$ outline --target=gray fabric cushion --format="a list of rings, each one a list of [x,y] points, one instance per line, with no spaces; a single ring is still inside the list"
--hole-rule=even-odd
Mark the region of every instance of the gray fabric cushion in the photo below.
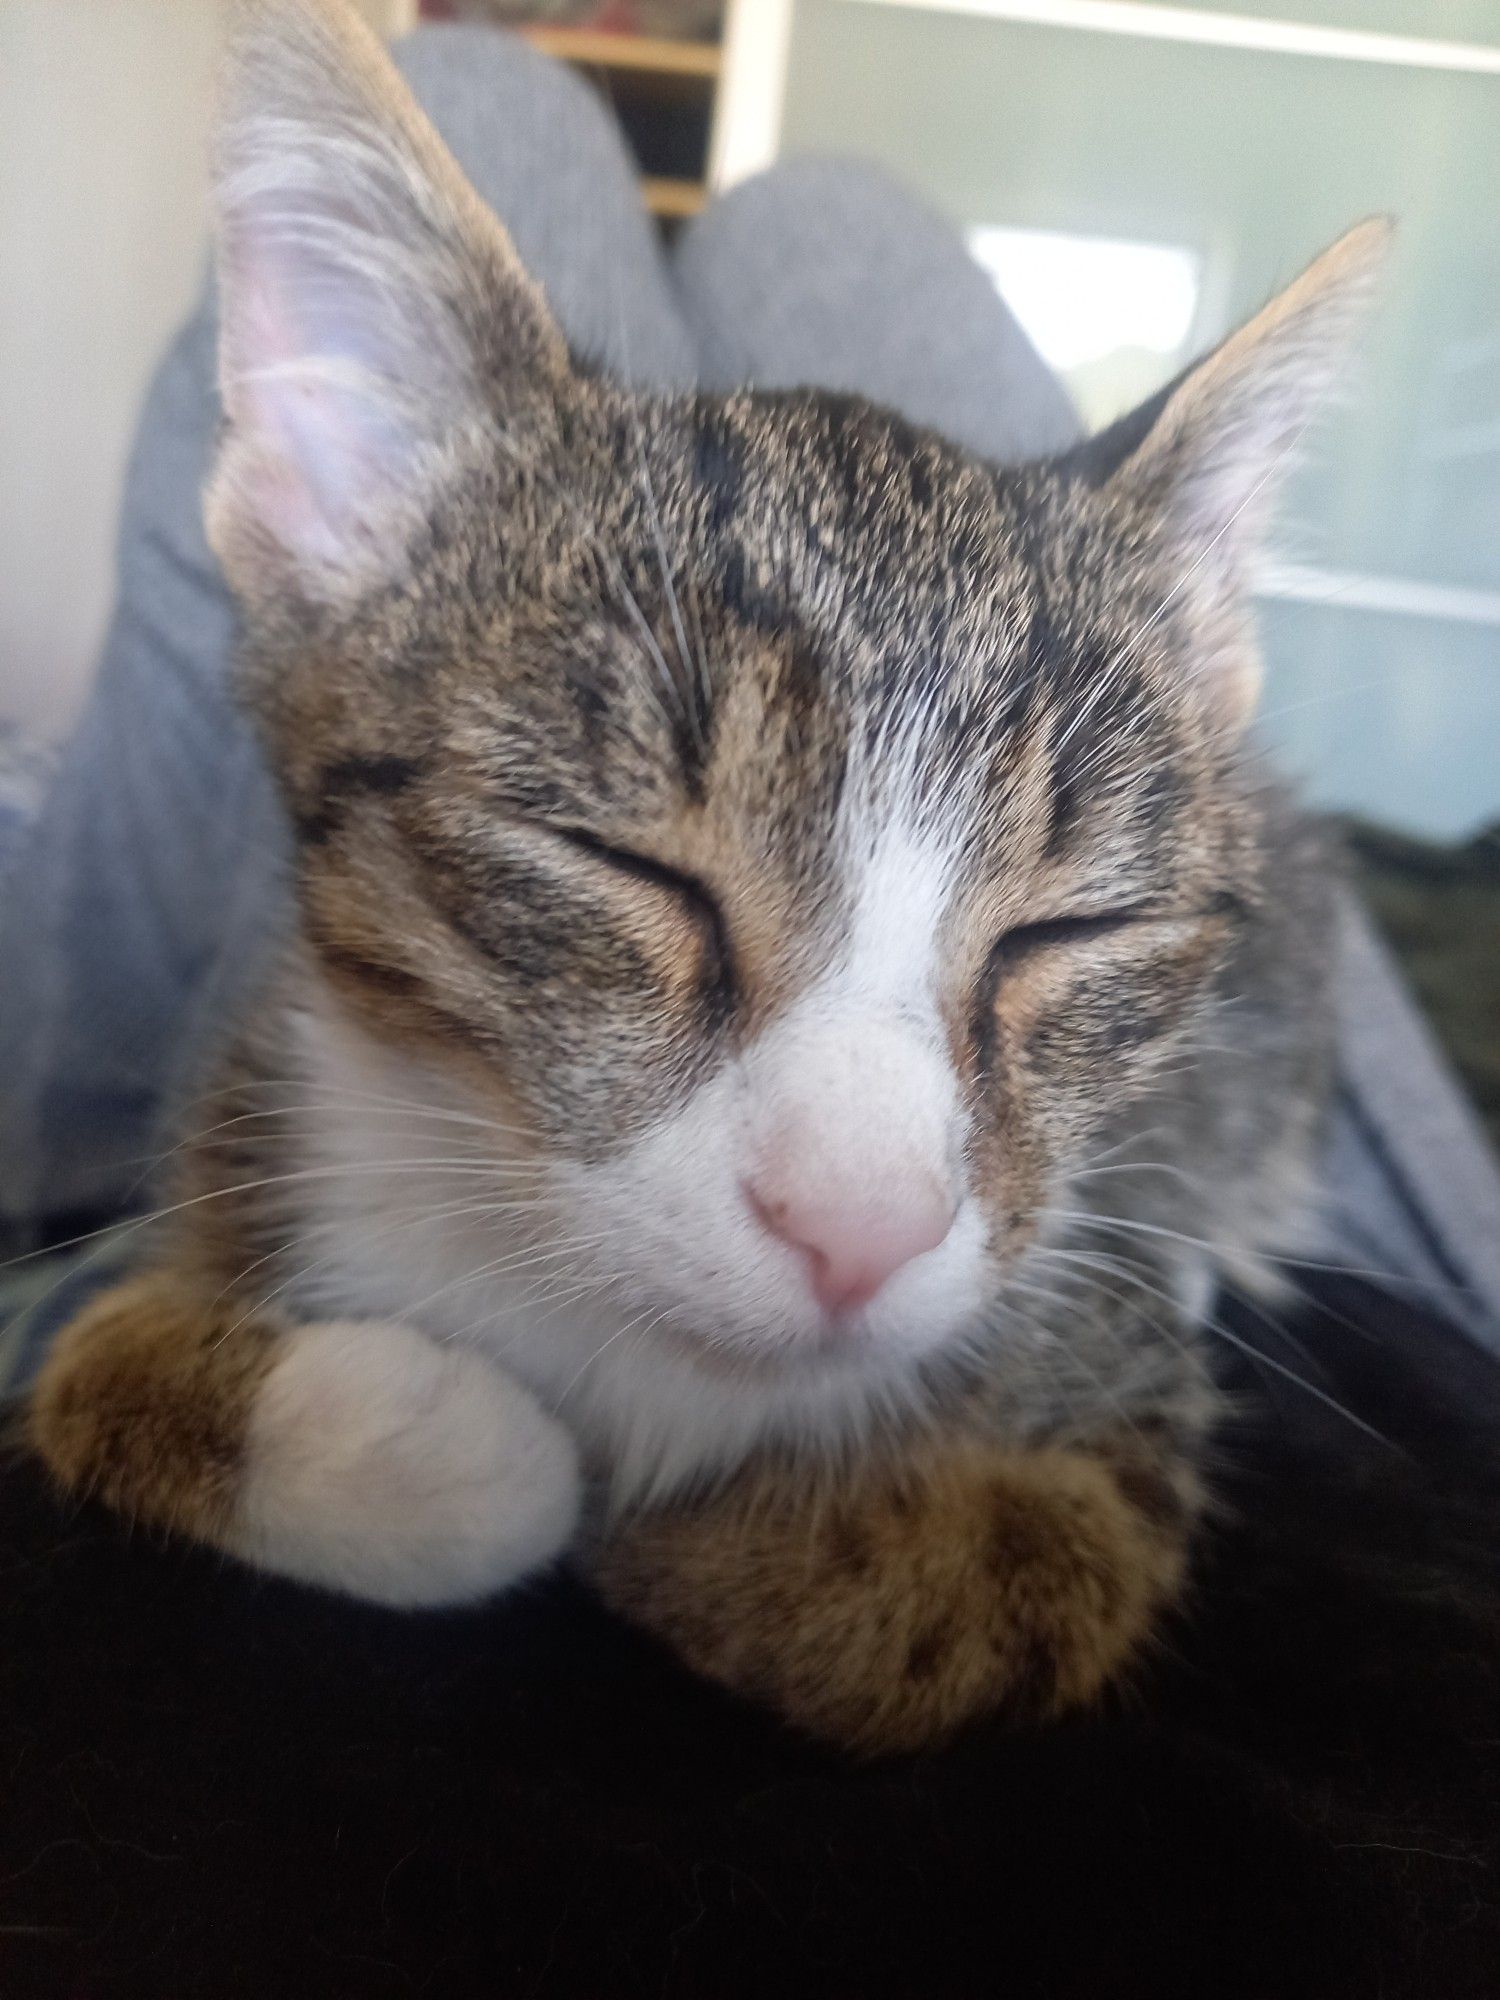
[[[1082,435],[1077,413],[952,227],[879,169],[855,161],[794,159],[728,192],[686,230],[674,261],[678,295],[698,352],[700,379],[708,388],[813,386],[861,394],[994,459],[1012,462],[1065,448]]]
[[[219,959],[247,955],[279,854],[280,831],[269,779],[224,690],[233,614],[202,536],[198,499],[216,421],[212,332],[204,315],[176,343],[150,390],[125,484],[119,557],[119,595],[94,696],[67,751],[5,895],[0,931],[0,1213],[11,1219],[72,1213],[114,1204],[125,1194],[151,1145],[156,1105],[194,1028],[193,1011]]]
[[[24,845],[49,783],[54,759],[40,744],[15,727],[0,722],[0,883],[3,881]]]
[[[1475,1116],[1408,994],[1390,955],[1353,897],[1347,897],[1341,910],[1337,1093],[1323,1180],[1318,1249],[1331,1264],[1378,1279],[1500,1349],[1500,1172]]]

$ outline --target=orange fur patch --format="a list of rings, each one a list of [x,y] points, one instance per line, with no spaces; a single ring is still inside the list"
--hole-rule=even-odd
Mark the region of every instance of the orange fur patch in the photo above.
[[[35,1388],[29,1418],[30,1441],[64,1489],[91,1495],[128,1514],[208,1540],[222,1540],[231,1517],[252,1404],[274,1358],[279,1332],[232,1297],[218,1301],[162,1271],[132,1279],[100,1295],[57,1337]]]
[[[640,1517],[597,1553],[593,1570],[608,1601],[670,1642],[696,1670],[736,1691],[763,1700],[807,1731],[868,1753],[918,1749],[991,1712],[1043,1719],[1090,1702],[1139,1655],[1161,1610],[1181,1589],[1196,1495],[1184,1471],[1133,1446],[1116,1459],[1059,1447],[1026,1450],[948,1441],[895,1468],[868,1468],[833,1489],[763,1473],[737,1482],[716,1499]]]

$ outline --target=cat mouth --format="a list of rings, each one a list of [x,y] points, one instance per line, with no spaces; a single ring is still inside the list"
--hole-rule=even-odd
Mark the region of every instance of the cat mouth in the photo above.
[[[675,1353],[718,1382],[766,1383],[856,1372],[862,1366],[871,1366],[879,1351],[860,1312],[829,1320],[815,1330],[795,1330],[776,1340],[754,1340],[704,1333],[685,1320],[663,1319],[653,1330]]]

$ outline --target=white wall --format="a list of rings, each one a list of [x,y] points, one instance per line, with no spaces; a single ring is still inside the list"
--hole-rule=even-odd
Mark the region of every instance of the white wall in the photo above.
[[[227,0],[0,0],[0,719],[18,719],[54,734],[66,726],[82,700],[111,601],[115,516],[126,453],[148,374],[196,291],[203,270],[206,137],[212,70]],[[365,12],[383,17],[395,0],[366,0]]]

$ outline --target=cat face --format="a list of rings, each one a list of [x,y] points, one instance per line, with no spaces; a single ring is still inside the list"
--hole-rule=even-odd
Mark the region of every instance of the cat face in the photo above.
[[[247,681],[299,828],[302,925],[320,977],[357,1033],[409,1054],[495,1127],[497,1153],[526,1164],[579,1279],[614,1286],[708,1365],[853,1366],[945,1348],[978,1326],[1067,1175],[1190,1047],[1214,1003],[1214,974],[1262,883],[1255,798],[1238,746],[1255,672],[1238,596],[1247,522],[1336,360],[1378,246],[1358,233],[1144,416],[1066,462],[998,472],[862,403],[815,394],[641,397],[577,368],[495,221],[477,203],[374,49],[339,17],[284,4],[263,10],[233,64],[219,170],[227,437],[209,509],[212,535],[248,614]]]

